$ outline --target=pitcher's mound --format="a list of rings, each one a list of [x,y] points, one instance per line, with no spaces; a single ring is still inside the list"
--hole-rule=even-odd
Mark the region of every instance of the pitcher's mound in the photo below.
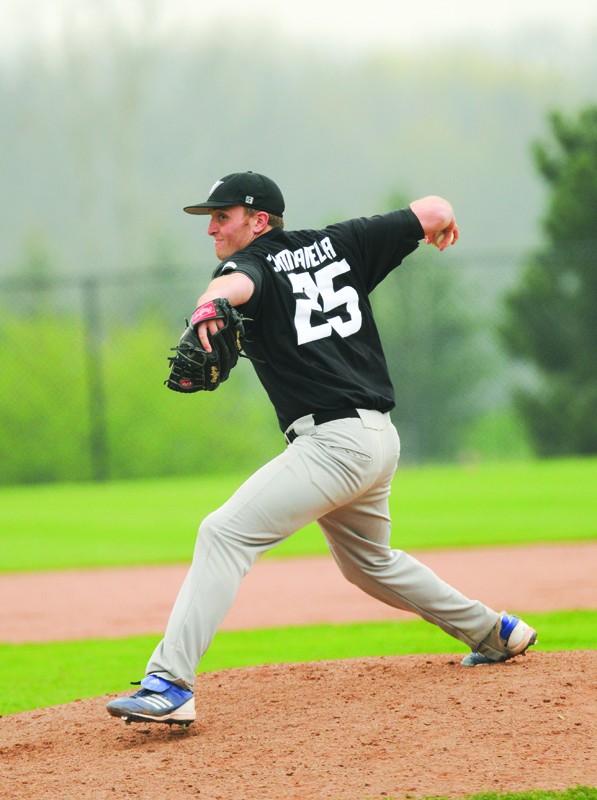
[[[452,656],[403,656],[265,666],[204,674],[197,679],[198,720],[189,729],[147,724],[126,725],[105,712],[106,697],[10,716],[0,720],[0,747],[3,795],[14,800],[37,798],[48,800],[104,800],[111,798],[230,800],[364,800],[442,795],[454,797],[486,791],[561,790],[579,785],[597,786],[597,750],[596,697],[597,651],[533,653],[500,665],[464,669]]]

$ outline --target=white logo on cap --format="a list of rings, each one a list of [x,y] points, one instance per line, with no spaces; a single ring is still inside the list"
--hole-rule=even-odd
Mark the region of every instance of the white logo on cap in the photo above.
[[[249,204],[253,204],[254,200],[254,197],[252,196],[246,196],[245,199],[245,203]]]
[[[215,190],[221,185],[223,185],[223,181],[219,180],[213,185],[209,192],[208,197],[212,195]]]

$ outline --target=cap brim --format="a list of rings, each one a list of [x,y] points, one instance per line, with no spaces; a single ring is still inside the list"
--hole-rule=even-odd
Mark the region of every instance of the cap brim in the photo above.
[[[237,202],[234,203],[230,202],[215,202],[211,203],[203,203],[184,207],[184,212],[197,215],[207,215],[211,209],[228,208],[240,204]]]

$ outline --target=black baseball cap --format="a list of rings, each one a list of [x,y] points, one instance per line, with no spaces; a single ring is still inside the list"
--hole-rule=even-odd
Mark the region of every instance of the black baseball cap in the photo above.
[[[224,208],[239,205],[245,206],[269,213],[282,218],[285,207],[283,195],[275,182],[266,176],[250,171],[239,173],[233,173],[224,177],[215,183],[210,191],[206,202],[185,207],[184,211],[190,214],[204,215],[209,213],[210,209]]]

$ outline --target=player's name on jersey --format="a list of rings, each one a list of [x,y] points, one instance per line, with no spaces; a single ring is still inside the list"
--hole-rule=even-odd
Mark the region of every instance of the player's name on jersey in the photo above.
[[[325,237],[318,241],[314,241],[312,245],[306,246],[293,251],[288,250],[284,250],[274,255],[269,254],[266,258],[274,264],[274,271],[278,272],[283,271],[287,272],[299,269],[310,269],[319,266],[325,262],[336,258],[336,253],[329,237]]]

